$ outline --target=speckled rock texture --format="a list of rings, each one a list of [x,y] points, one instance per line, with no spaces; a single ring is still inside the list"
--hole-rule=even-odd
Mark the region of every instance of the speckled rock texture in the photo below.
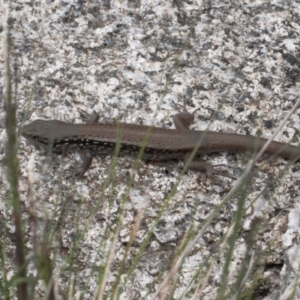
[[[224,200],[235,181],[225,177],[214,183],[200,174],[188,171],[176,187],[183,163],[175,161],[142,163],[135,172],[133,158],[97,157],[83,179],[68,178],[63,171],[81,162],[78,152],[63,158],[44,155],[20,137],[20,190],[23,207],[26,243],[29,258],[35,238],[49,244],[57,299],[146,299],[215,299],[226,280],[225,299],[278,299],[300,299],[299,279],[300,249],[299,243],[300,223],[300,162],[291,166],[284,159],[262,160],[247,184],[228,200]],[[298,99],[300,90],[300,2],[283,0],[207,1],[196,0],[152,1],[55,1],[13,1],[9,18],[12,37],[12,61],[17,70],[15,74],[18,126],[39,118],[81,123],[81,113],[97,111],[103,121],[120,119],[125,122],[174,128],[172,117],[186,100],[188,111],[198,108],[192,128],[198,130],[206,129],[270,137]],[[6,247],[6,273],[10,278],[14,273],[14,228],[7,200],[8,185],[2,170],[2,187],[0,197],[0,218],[7,225]],[[202,157],[215,165],[222,164],[238,179],[252,157],[244,153],[218,153]],[[276,140],[300,146],[300,114],[299,109],[288,121]],[[7,8],[3,3],[0,9],[0,40],[4,44]],[[36,299],[41,299],[46,291],[42,280],[36,287]],[[5,143],[4,112],[1,112],[1,145]],[[230,250],[232,254],[225,280],[223,270]],[[4,87],[4,67],[0,68],[1,87]],[[35,265],[29,264],[29,273],[35,276]],[[209,224],[206,218],[218,207]]]

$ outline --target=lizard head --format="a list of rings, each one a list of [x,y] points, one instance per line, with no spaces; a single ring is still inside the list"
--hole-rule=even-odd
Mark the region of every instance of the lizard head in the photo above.
[[[45,148],[50,145],[51,142],[53,142],[53,126],[51,126],[51,121],[41,120],[35,120],[29,124],[25,125],[22,130],[22,135],[31,143],[37,147],[40,147]]]

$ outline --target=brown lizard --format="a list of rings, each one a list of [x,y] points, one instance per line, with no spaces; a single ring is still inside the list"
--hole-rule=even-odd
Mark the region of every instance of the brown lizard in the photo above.
[[[246,151],[254,153],[260,150],[268,140],[252,136],[229,133],[206,131],[189,130],[189,125],[194,121],[194,114],[185,112],[174,115],[174,121],[176,129],[169,129],[124,123],[107,124],[97,123],[99,116],[94,112],[91,116],[87,124],[71,124],[56,120],[36,120],[29,124],[24,126],[22,133],[24,137],[37,147],[41,147],[56,154],[63,154],[79,150],[83,152],[83,164],[75,169],[75,175],[82,177],[90,166],[94,155],[105,155],[113,152],[118,142],[120,145],[120,154],[124,154],[137,155],[142,147],[143,151],[142,159],[157,161],[173,159],[183,159],[186,164],[194,149],[197,147],[196,155],[215,152],[226,151],[237,152]],[[272,141],[265,151],[266,154],[291,159],[300,159],[300,147],[278,142]],[[213,178],[217,175],[232,177],[217,170],[207,162],[192,160],[187,168],[191,170],[205,173],[208,177]]]

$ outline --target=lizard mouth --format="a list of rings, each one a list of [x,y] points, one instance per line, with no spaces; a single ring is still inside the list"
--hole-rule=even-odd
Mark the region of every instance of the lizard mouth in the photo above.
[[[48,139],[44,139],[36,135],[32,135],[24,134],[22,135],[27,139],[33,144],[36,146],[42,147],[46,147],[48,144]]]

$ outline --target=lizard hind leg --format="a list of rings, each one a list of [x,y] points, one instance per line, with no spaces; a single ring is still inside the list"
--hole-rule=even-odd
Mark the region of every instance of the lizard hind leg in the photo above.
[[[186,104],[184,101],[184,106],[181,107],[184,109],[180,110],[179,107],[179,105],[173,102],[173,105],[178,109],[179,113],[175,114],[173,117],[173,119],[176,129],[190,130],[189,126],[194,122],[194,116],[196,111],[200,109],[200,108],[195,109],[192,113],[188,112],[186,108]]]
[[[218,170],[214,167],[224,166],[223,164],[217,165],[214,166],[206,162],[200,161],[195,161],[193,160],[188,164],[187,169],[190,170],[203,173],[206,176],[213,181],[217,180],[216,179],[216,176],[220,176],[227,177],[233,179],[237,179],[233,176],[228,174],[223,174],[225,173]],[[189,152],[190,153],[186,153],[184,157],[184,163],[187,164],[191,153]]]

